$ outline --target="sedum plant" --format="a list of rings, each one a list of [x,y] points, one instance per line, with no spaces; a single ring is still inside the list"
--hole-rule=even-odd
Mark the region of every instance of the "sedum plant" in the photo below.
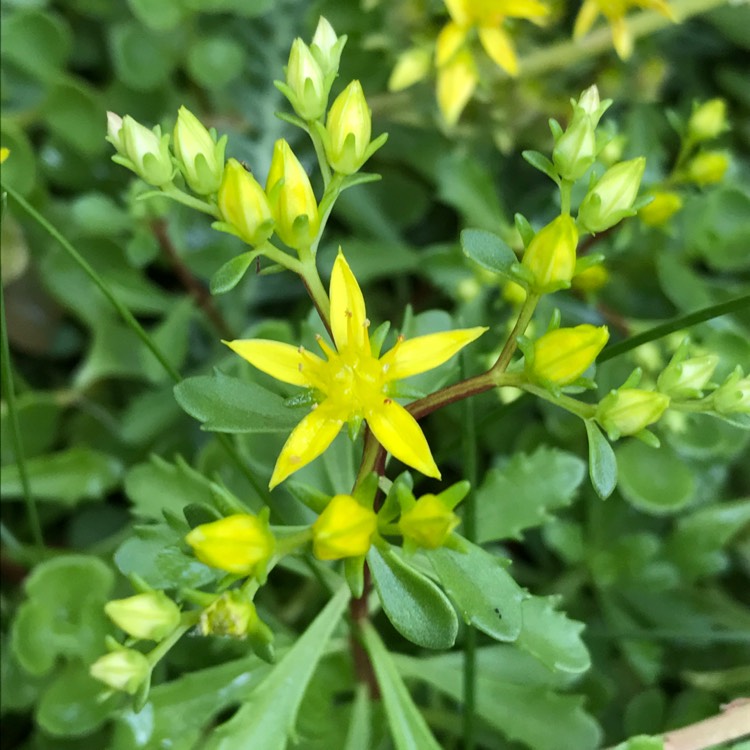
[[[551,150],[523,152],[527,163],[546,178],[554,213],[534,224],[520,212],[504,233],[469,227],[460,232],[461,266],[511,303],[509,325],[501,325],[483,307],[467,305],[460,320],[421,321],[409,310],[368,304],[345,242],[326,253],[326,236],[350,190],[380,178],[363,170],[388,136],[374,136],[371,108],[361,81],[353,79],[332,99],[333,84],[346,66],[345,39],[322,17],[310,42],[294,40],[279,90],[292,109],[279,116],[308,137],[310,149],[280,137],[269,150],[267,178],[232,154],[232,141],[181,105],[172,131],[109,112],[106,138],[116,152],[112,159],[149,186],[138,195],[139,207],[168,200],[212,219],[211,228],[231,238],[234,256],[211,270],[210,290],[242,308],[242,279],[295,275],[311,309],[299,330],[247,318],[241,335],[224,334],[213,374],[204,362],[183,379],[165,354],[171,331],[147,333],[115,294],[107,294],[173,383],[177,405],[215,436],[197,468],[156,458],[141,467],[152,479],[142,500],[149,521],[120,540],[113,559],[133,590],[113,592],[112,573],[71,557],[42,562],[30,579],[10,636],[29,671],[40,675],[62,654],[102,715],[115,717],[111,747],[154,747],[182,740],[172,708],[185,724],[184,747],[249,748],[317,747],[300,706],[321,691],[345,718],[321,740],[349,748],[510,747],[592,749],[602,745],[601,728],[583,704],[586,687],[572,687],[592,665],[581,622],[561,608],[561,597],[508,562],[514,542],[539,530],[556,556],[579,564],[585,578],[564,586],[594,586],[609,617],[625,632],[639,625],[626,601],[631,564],[649,581],[723,563],[717,541],[703,558],[686,561],[686,549],[704,525],[724,542],[748,519],[747,501],[736,501],[733,521],[717,505],[697,510],[672,531],[661,561],[655,532],[611,533],[605,508],[622,518],[622,498],[613,498],[621,465],[662,450],[660,434],[699,416],[747,429],[750,418],[750,383],[744,362],[721,368],[719,354],[679,333],[690,324],[677,320],[666,333],[681,336],[666,359],[660,352],[627,371],[607,369],[605,362],[664,337],[659,331],[613,343],[619,332],[595,316],[571,315],[570,299],[589,300],[608,279],[608,259],[596,244],[629,223],[663,231],[682,206],[679,191],[719,183],[727,168],[726,156],[703,148],[727,127],[721,99],[697,105],[680,134],[681,147],[672,172],[643,188],[648,163],[644,155],[623,159],[605,116],[611,104],[593,84],[571,102],[566,125],[550,120]],[[509,17],[539,21],[549,13],[545,3],[494,5],[453,2],[437,41],[438,101],[447,122],[455,124],[479,80],[470,46],[474,33],[488,56],[511,75],[518,62],[504,24]],[[493,400],[551,412],[587,445],[588,484],[583,483],[584,462],[572,452],[541,448],[479,473],[475,448],[456,447],[481,435],[476,405]],[[33,635],[53,576],[79,576],[96,623],[87,646],[62,645],[35,664]],[[315,614],[298,637],[275,605],[273,581],[286,576],[298,577]],[[610,21],[619,55],[631,52],[621,10],[587,1],[576,21],[576,36],[584,34],[600,12]],[[570,521],[551,522],[551,512],[568,505],[582,486],[593,536],[590,551]],[[207,668],[170,679],[171,666],[193,647],[202,649]],[[649,670],[649,655],[627,638],[623,647],[635,670]],[[634,736],[621,748],[665,747],[657,737]],[[440,717],[458,704],[464,716],[460,732]],[[237,658],[212,664],[212,648],[227,648]],[[639,498],[631,466],[623,495]],[[433,698],[423,706],[416,683],[427,685]],[[669,16],[666,2],[647,5]],[[96,284],[98,272],[80,260]]]

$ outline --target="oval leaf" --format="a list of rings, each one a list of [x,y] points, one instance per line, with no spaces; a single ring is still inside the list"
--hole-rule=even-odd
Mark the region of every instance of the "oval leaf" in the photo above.
[[[465,621],[495,639],[501,641],[514,641],[521,631],[522,621],[521,603],[526,595],[504,568],[501,560],[466,540],[462,540],[466,551],[458,551],[446,548],[440,548],[429,553],[429,558],[444,588],[458,607]]]
[[[460,239],[464,254],[485,269],[510,279],[513,279],[510,272],[513,265],[517,263],[516,255],[510,247],[497,235],[484,230],[474,229],[467,229],[461,232]]]
[[[211,293],[215,295],[222,294],[234,288],[243,277],[249,267],[255,259],[262,254],[257,251],[250,251],[237,256],[233,258],[222,266],[216,271],[211,279],[210,284]]]
[[[601,432],[599,428],[593,420],[584,420],[588,438],[589,452],[589,473],[592,485],[599,496],[604,500],[611,495],[617,483],[617,461],[613,450],[609,442]]]
[[[406,638],[417,645],[434,649],[447,649],[454,644],[458,629],[457,617],[451,604],[441,590],[431,581],[398,557],[390,550],[384,555],[374,546],[368,554],[368,562],[384,611],[397,631]]]

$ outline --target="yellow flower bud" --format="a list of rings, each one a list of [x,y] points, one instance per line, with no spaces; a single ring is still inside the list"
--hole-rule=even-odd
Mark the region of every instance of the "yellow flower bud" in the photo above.
[[[575,268],[578,233],[574,220],[568,215],[561,215],[539,231],[533,238],[524,252],[522,263],[533,275],[535,280],[534,290],[541,294],[569,287]]]
[[[585,292],[591,292],[596,291],[606,285],[609,280],[609,273],[603,265],[599,264],[587,268],[579,273],[573,278],[572,283],[573,288]]]
[[[265,566],[275,551],[275,540],[268,527],[267,518],[246,514],[237,514],[194,528],[186,537],[186,541],[193,549],[195,556],[205,564],[236,575],[255,575],[261,578],[265,571]]]
[[[314,556],[322,560],[334,560],[365,555],[370,547],[372,538],[377,528],[377,518],[373,510],[363,507],[351,495],[335,495],[312,527]]]
[[[310,47],[312,53],[318,62],[326,79],[327,90],[338,72],[340,57],[346,41],[346,35],[339,37],[325,17],[320,16]]]
[[[215,228],[234,234],[250,245],[262,244],[273,233],[273,217],[268,199],[263,189],[251,174],[236,159],[229,159],[224,169],[224,173],[217,197],[218,206],[222,221],[214,224]]]
[[[526,291],[523,286],[513,281],[508,281],[503,285],[502,294],[503,299],[514,306],[520,306],[525,302],[527,295]]]
[[[180,623],[180,609],[163,591],[151,591],[123,599],[109,601],[104,608],[105,613],[115,624],[129,635],[139,639],[161,640],[171,633]]]
[[[89,671],[92,677],[104,683],[111,688],[134,695],[142,684],[147,680],[151,671],[151,665],[146,656],[140,652],[132,649],[119,649],[101,657],[90,666]]]
[[[668,407],[670,402],[669,396],[658,392],[639,389],[612,390],[597,406],[596,419],[607,432],[610,438],[614,440],[622,436],[634,435],[644,429],[649,425],[659,420]]]
[[[371,137],[371,115],[360,82],[356,80],[351,82],[333,103],[327,116],[326,129],[328,136],[326,140],[326,152],[330,163],[334,170],[345,175],[353,174],[361,167],[368,157],[367,153]]]
[[[317,236],[320,225],[318,205],[308,176],[287,142],[281,139],[275,142],[272,160],[266,184],[266,193],[269,198],[272,214],[276,222],[275,230],[282,241],[290,247],[299,250],[309,248]]]
[[[688,122],[688,137],[695,141],[702,141],[717,138],[726,128],[726,102],[720,98],[716,98],[703,103],[694,110]]]
[[[241,591],[233,590],[224,593],[212,602],[200,615],[199,626],[201,634],[244,638],[255,626],[259,619],[254,604]]]
[[[388,81],[388,91],[397,92],[408,88],[422,80],[427,76],[431,68],[432,58],[429,48],[425,47],[412,47],[401,54],[398,59]]]
[[[183,105],[179,110],[177,121],[175,125],[173,142],[175,155],[180,165],[181,172],[190,188],[199,195],[207,195],[216,193],[222,180],[224,168],[224,155],[227,137],[223,137],[217,142],[213,134]]]
[[[683,204],[683,200],[679,194],[668,191],[660,191],[654,194],[653,201],[639,210],[638,215],[642,222],[648,226],[657,227],[665,225],[671,217],[681,209]]]
[[[325,112],[328,99],[328,90],[326,86],[325,77],[320,65],[309,48],[302,39],[296,38],[292,45],[286,71],[286,82],[288,88],[282,89],[289,99],[296,113],[304,120],[318,120]]]
[[[688,164],[686,170],[686,176],[687,180],[701,186],[718,183],[722,180],[729,166],[729,161],[726,153],[715,151],[706,151],[695,156]]]
[[[634,159],[616,164],[608,169],[600,179],[588,192],[581,204],[578,217],[580,224],[589,232],[594,233],[603,231],[615,225],[624,218],[633,214],[632,207],[636,199],[645,167],[646,161],[644,157]]]
[[[422,497],[408,510],[403,513],[398,523],[399,529],[405,540],[410,540],[420,547],[428,549],[436,549],[442,546],[459,523],[459,517],[437,496],[429,494]]]
[[[591,366],[610,337],[606,326],[598,327],[585,324],[572,328],[562,328],[548,332],[534,342],[533,356],[526,366],[526,370],[530,379],[543,382],[547,381],[560,385],[567,385],[575,381]]]

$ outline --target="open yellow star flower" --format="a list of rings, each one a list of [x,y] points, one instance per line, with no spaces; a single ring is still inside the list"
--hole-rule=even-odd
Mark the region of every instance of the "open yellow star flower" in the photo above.
[[[360,424],[364,419],[377,440],[397,459],[431,477],[441,478],[422,429],[412,415],[392,397],[394,382],[427,371],[441,365],[488,329],[479,327],[435,333],[407,340],[400,336],[393,348],[380,357],[373,354],[368,332],[369,323],[361,288],[340,250],[333,269],[330,285],[330,318],[335,351],[319,335],[318,343],[325,355],[326,360],[303,348],[275,341],[258,339],[224,342],[238,354],[260,370],[283,382],[312,389],[318,402],[293,430],[279,454],[269,485],[271,489],[323,453],[332,442],[346,422]]]
[[[671,20],[676,20],[667,0],[584,0],[574,25],[574,38],[577,39],[587,34],[600,14],[604,15],[610,25],[615,49],[619,57],[624,60],[628,59],[632,53],[633,45],[633,39],[625,18],[627,11],[632,7],[638,7],[655,10]]]
[[[478,75],[470,51],[465,47],[468,35],[476,28],[479,40],[487,55],[502,69],[512,76],[518,74],[518,62],[511,37],[502,26],[505,18],[521,18],[537,22],[548,16],[549,8],[539,0],[443,0],[452,19],[442,29],[437,39],[436,52],[438,103],[446,122],[450,125],[455,124],[478,83]]]

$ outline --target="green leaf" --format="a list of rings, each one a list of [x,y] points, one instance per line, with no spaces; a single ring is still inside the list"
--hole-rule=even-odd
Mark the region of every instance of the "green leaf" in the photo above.
[[[642,735],[630,738],[626,741],[615,746],[612,750],[664,750],[664,744],[662,739],[658,737],[653,737]]]
[[[609,442],[602,433],[597,424],[592,419],[584,421],[588,438],[589,456],[589,474],[592,485],[600,498],[605,499],[611,495],[617,484],[618,475],[617,470],[617,462],[614,451]]]
[[[169,30],[177,26],[182,19],[183,15],[181,4],[179,0],[159,0],[159,2],[152,2],[152,0],[128,0],[128,4],[136,18],[149,28],[155,31]]]
[[[117,550],[114,556],[115,564],[124,575],[136,574],[145,580],[147,584],[157,589],[167,589],[181,587],[198,588],[215,580],[221,574],[197,560],[182,550],[183,539],[177,532],[164,524],[136,527],[134,535],[129,537]],[[186,524],[185,533],[188,529]]]
[[[287,744],[288,737],[293,733],[298,710],[306,689],[319,661],[324,654],[328,640],[339,623],[349,598],[348,588],[340,588],[312,623],[265,679],[251,694],[231,719],[217,728],[205,745],[206,750],[247,750],[251,748],[262,748],[266,750],[283,750]]]
[[[509,538],[520,539],[522,530],[543,524],[551,517],[548,511],[569,505],[583,479],[585,466],[581,459],[570,453],[542,446],[530,455],[519,454],[515,456],[502,468],[489,470],[476,495],[478,542]]]
[[[441,750],[418,708],[413,701],[397,670],[390,653],[371,624],[365,621],[362,630],[365,646],[369,654],[383,699],[392,738],[397,750]]]
[[[188,378],[175,386],[174,393],[178,403],[186,412],[203,423],[203,429],[218,432],[245,433],[289,432],[302,418],[300,411],[285,406],[283,398],[255,383],[242,381],[217,371],[213,375]]]
[[[522,157],[532,166],[546,175],[556,183],[559,183],[559,177],[553,163],[541,153],[533,150],[527,150],[522,152]]]
[[[599,747],[600,731],[596,723],[582,708],[583,699],[578,696],[560,694],[544,684],[529,684],[526,670],[507,673],[501,668],[483,669],[481,657],[477,662],[479,671],[476,681],[476,714],[490,727],[534,750],[594,750]],[[424,682],[459,703],[463,700],[463,681],[462,662],[447,655],[418,659],[402,656],[396,657],[396,666],[404,677]],[[422,745],[416,744],[409,747],[421,749]]]
[[[695,481],[692,471],[667,444],[656,450],[636,440],[631,440],[618,447],[616,454],[619,471],[619,488],[626,500],[639,509],[655,515],[674,513],[684,507],[693,498],[695,491]]]
[[[200,473],[188,466],[183,459],[178,457],[175,464],[170,463],[157,456],[151,456],[150,462],[139,464],[130,469],[126,475],[124,483],[126,493],[133,505],[133,511],[137,516],[158,521],[163,520],[163,509],[180,516],[185,506],[192,504],[212,504],[214,484]]]
[[[579,635],[584,627],[583,623],[568,619],[566,615],[554,609],[560,597],[541,597],[531,596],[521,603],[523,625],[516,644],[533,655],[549,668],[571,673],[580,673],[586,671],[591,665],[590,655]]]
[[[400,558],[390,548],[383,553],[373,546],[367,556],[374,583],[384,611],[396,630],[410,641],[425,648],[440,649],[450,648],[454,644],[458,630],[458,623],[455,611],[443,592],[431,581]]]
[[[16,397],[16,407],[24,456],[28,459],[42,453],[51,447],[58,437],[58,430],[62,409],[61,399],[52,393],[26,392]],[[3,402],[0,408],[0,454],[3,464],[15,462],[15,455],[7,402]]]
[[[461,540],[463,552],[444,547],[430,552],[428,556],[444,588],[456,605],[465,621],[495,639],[502,641],[511,641],[516,639],[521,631],[522,623],[521,603],[526,595],[504,568],[503,561],[466,540]]]
[[[372,712],[368,686],[359,683],[352,707],[351,717],[346,738],[346,743],[343,750],[368,750],[372,747],[371,739]]]
[[[146,91],[155,89],[167,83],[177,63],[177,49],[171,44],[168,37],[145,28],[134,20],[110,27],[110,47],[117,76],[123,83],[137,91]]]
[[[38,499],[73,506],[82,501],[100,499],[117,485],[122,471],[122,465],[116,458],[85,447],[75,447],[68,450],[29,459],[26,464],[32,495]],[[18,466],[13,464],[4,467],[0,481],[0,497],[4,500],[15,500],[23,497],[23,490],[21,484]]]
[[[511,248],[497,235],[484,230],[474,229],[464,229],[460,236],[461,244],[464,254],[483,268],[508,279],[514,280],[510,270],[517,261],[517,257]]]
[[[116,718],[112,743],[109,750],[133,750],[141,748],[170,746],[186,750],[193,750],[201,742],[205,727],[211,724],[220,713],[241,702],[263,681],[272,668],[254,655],[190,673],[169,682],[152,688],[149,694],[147,703],[141,711],[136,712],[131,708],[123,709]]]
[[[249,251],[236,256],[220,267],[211,278],[210,284],[211,294],[216,295],[226,293],[235,287],[240,281],[254,260],[262,254],[256,251]]]
[[[106,121],[106,108],[98,91],[77,81],[60,81],[53,86],[44,105],[44,118],[50,130],[77,151],[86,156],[93,156],[103,152],[108,145],[101,136],[102,123]]]
[[[719,503],[701,508],[679,519],[675,528],[667,543],[667,554],[680,568],[681,572],[690,579],[720,574],[729,566],[729,555],[721,549],[728,544],[733,537],[744,529],[750,528],[750,498],[731,502]]]
[[[152,339],[167,360],[176,370],[180,369],[188,354],[189,327],[195,311],[192,300],[186,297],[176,303],[155,329],[150,332]],[[153,383],[167,382],[172,379],[150,350],[141,347],[143,367],[146,377]]]
[[[25,582],[27,598],[20,606],[12,625],[11,645],[20,665],[33,675],[49,673],[59,656],[92,661],[102,651],[104,638],[111,628],[102,610],[112,588],[115,577],[110,568],[96,558],[82,555],[64,555],[39,564]]]
[[[189,46],[186,63],[187,69],[190,75],[196,82],[210,90],[223,88],[241,73],[245,62],[245,52],[242,46],[230,36],[202,36]]]
[[[56,676],[54,680],[43,693],[35,712],[35,717],[39,725],[45,732],[57,737],[77,737],[91,733],[104,723],[120,702],[114,694],[101,701],[102,683],[89,676],[87,665],[77,661],[68,663]]]

